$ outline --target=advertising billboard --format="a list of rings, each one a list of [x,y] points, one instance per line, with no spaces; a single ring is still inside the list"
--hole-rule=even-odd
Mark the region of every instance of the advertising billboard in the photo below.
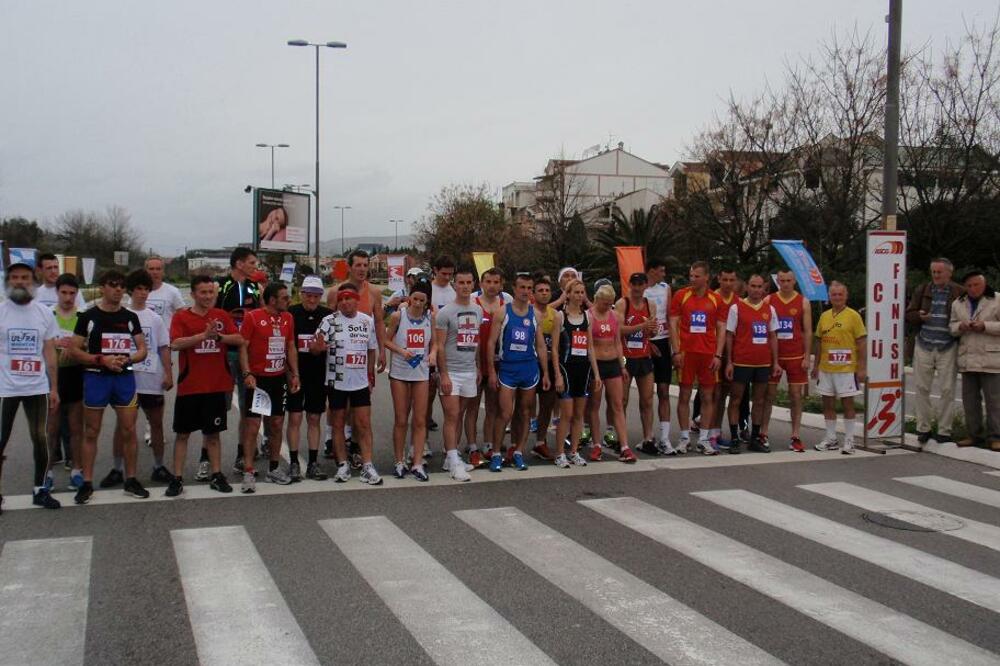
[[[254,249],[261,251],[271,251],[294,254],[309,254],[310,195],[301,193],[262,188],[256,188],[254,192],[254,208],[253,219]]]
[[[866,397],[865,441],[902,438],[904,430],[904,382],[905,378],[903,353],[905,329],[904,325],[907,239],[905,232],[869,231],[867,239],[867,279],[866,320],[868,351]]]

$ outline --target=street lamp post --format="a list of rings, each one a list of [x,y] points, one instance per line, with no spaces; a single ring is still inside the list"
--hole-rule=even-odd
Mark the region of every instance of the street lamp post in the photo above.
[[[257,143],[255,147],[264,148],[269,148],[271,157],[271,188],[274,189],[275,185],[275,148],[287,148],[291,146],[289,144],[281,143],[277,144]]]
[[[345,252],[344,220],[344,211],[352,208],[352,206],[334,206],[331,208],[335,209],[339,209],[341,212],[341,255],[343,256]]]
[[[315,265],[317,272],[319,268],[320,236],[319,232],[320,222],[320,168],[319,99],[319,52],[322,47],[346,49],[347,44],[343,42],[331,41],[323,43],[311,43],[305,40],[288,40],[287,45],[300,47],[307,46],[314,47],[315,51],[315,185],[314,194],[316,207],[315,218]]]
[[[399,245],[398,242],[398,224],[401,222],[405,222],[405,220],[396,219],[392,219],[388,221],[394,224],[395,228],[395,239],[394,250],[398,250]]]

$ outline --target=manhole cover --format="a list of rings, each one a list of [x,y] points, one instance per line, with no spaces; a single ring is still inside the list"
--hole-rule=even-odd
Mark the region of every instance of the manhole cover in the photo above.
[[[903,510],[887,510],[889,511],[863,513],[862,516],[867,522],[894,529],[923,532],[940,532],[957,530],[965,526],[964,522],[955,518],[938,513]]]

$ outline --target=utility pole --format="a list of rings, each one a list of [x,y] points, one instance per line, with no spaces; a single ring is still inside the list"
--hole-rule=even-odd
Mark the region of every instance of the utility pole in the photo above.
[[[896,206],[898,182],[898,145],[901,27],[902,0],[889,0],[889,13],[886,19],[888,26],[887,87],[885,111],[883,182],[883,209],[882,230],[896,231]]]

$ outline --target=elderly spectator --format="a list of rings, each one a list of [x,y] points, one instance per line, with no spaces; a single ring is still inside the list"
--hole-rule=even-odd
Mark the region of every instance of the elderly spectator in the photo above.
[[[989,287],[982,272],[973,270],[964,276],[963,283],[966,293],[953,303],[950,324],[951,333],[959,338],[958,353],[958,366],[962,376],[962,398],[968,433],[968,437],[958,442],[959,446],[985,445],[995,451],[1000,451],[1000,300],[993,288]],[[985,402],[986,428],[983,427],[983,412]]]
[[[939,382],[940,398],[936,439],[940,443],[952,442],[951,432],[954,413],[954,389],[956,381],[958,343],[949,330],[953,302],[963,294],[962,286],[952,281],[953,265],[947,258],[935,258],[930,263],[931,281],[923,284],[915,290],[906,311],[906,321],[916,332],[913,354],[913,370],[916,386],[916,432],[919,443],[924,444],[931,438],[931,424],[934,410],[931,401],[931,387],[936,374]]]

